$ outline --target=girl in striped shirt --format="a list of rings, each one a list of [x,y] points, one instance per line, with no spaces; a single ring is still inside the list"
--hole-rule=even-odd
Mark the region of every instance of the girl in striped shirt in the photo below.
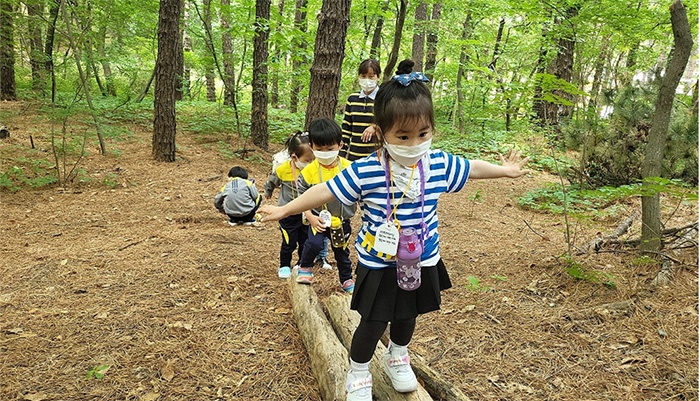
[[[522,168],[529,158],[522,158],[520,152],[511,152],[497,165],[479,160],[469,160],[438,150],[430,150],[434,126],[434,116],[431,95],[425,83],[427,79],[422,73],[412,72],[413,62],[406,59],[400,63],[395,76],[381,86],[375,101],[375,122],[383,147],[366,158],[356,161],[324,185],[315,186],[295,200],[282,207],[265,206],[260,211],[266,215],[262,221],[274,221],[335,199],[346,205],[358,202],[362,211],[362,223],[355,245],[358,255],[355,288],[350,307],[360,312],[361,320],[353,336],[350,352],[350,368],[347,375],[347,400],[372,400],[372,381],[368,366],[377,344],[390,321],[390,344],[383,360],[384,369],[398,392],[411,392],[417,388],[417,380],[411,368],[407,348],[413,334],[417,315],[440,309],[440,291],[452,286],[439,252],[437,202],[441,193],[461,191],[468,178],[481,179],[506,177],[516,178],[528,173]]]

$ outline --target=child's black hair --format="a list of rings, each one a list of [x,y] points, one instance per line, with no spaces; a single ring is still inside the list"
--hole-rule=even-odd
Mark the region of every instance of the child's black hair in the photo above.
[[[374,102],[374,123],[380,127],[382,133],[387,132],[395,126],[410,127],[425,121],[434,129],[434,115],[432,99],[430,91],[426,84],[418,80],[413,80],[406,86],[396,80],[392,79],[381,85]],[[396,75],[411,74],[414,64],[413,60],[407,59],[400,62],[396,71]]]
[[[374,59],[366,59],[359,64],[358,71],[358,75],[370,73],[369,72],[370,69],[375,73],[378,78],[381,74],[381,69],[380,65],[378,61]]]
[[[246,169],[242,167],[238,166],[234,166],[229,170],[228,175],[229,178],[237,178],[248,179],[248,173]]]
[[[319,118],[311,122],[308,129],[310,142],[312,145],[319,146],[326,146],[339,145],[342,141],[342,132],[340,126],[335,121],[328,118]]]
[[[285,146],[290,156],[294,155],[298,158],[302,156],[305,152],[301,152],[304,145],[309,145],[310,141],[308,132],[297,131],[294,135],[290,136],[285,143]]]

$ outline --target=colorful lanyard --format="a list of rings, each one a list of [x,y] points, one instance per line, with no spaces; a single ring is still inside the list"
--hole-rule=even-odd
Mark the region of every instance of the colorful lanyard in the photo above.
[[[392,213],[391,200],[393,196],[393,192],[391,190],[391,169],[389,163],[390,163],[388,155],[387,155],[385,167],[385,178],[387,190],[387,221],[391,221],[393,214],[395,217],[395,212],[408,189],[410,187],[413,175],[413,170],[407,187],[403,193]],[[423,243],[426,238],[427,240],[427,225],[425,222],[424,211],[425,195],[425,179],[422,160],[418,160],[417,166],[419,169],[421,184],[420,192],[421,200],[421,221],[420,225],[421,229],[421,242]]]

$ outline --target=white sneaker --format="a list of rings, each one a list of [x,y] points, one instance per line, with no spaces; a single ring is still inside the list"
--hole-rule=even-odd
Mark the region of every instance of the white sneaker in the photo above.
[[[383,358],[383,366],[386,373],[391,380],[393,388],[398,392],[403,393],[415,391],[417,388],[417,379],[410,365],[410,358],[407,351],[402,355],[398,353],[395,349],[390,349],[385,354]]]
[[[333,268],[333,266],[329,263],[328,262],[326,258],[319,258],[316,262],[316,264],[320,265],[323,269],[330,270],[334,269]]]
[[[346,384],[346,388],[347,394],[346,401],[372,401],[372,377],[370,371],[357,371],[349,370],[347,375]]]

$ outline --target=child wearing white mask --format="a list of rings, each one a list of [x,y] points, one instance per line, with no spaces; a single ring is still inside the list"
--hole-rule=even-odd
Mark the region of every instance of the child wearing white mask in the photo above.
[[[353,335],[350,351],[350,368],[347,374],[347,401],[372,401],[372,381],[369,365],[377,343],[390,322],[390,342],[382,364],[396,391],[411,392],[417,388],[416,376],[411,368],[407,347],[413,336],[417,315],[440,309],[441,291],[452,286],[440,254],[437,211],[438,198],[442,193],[460,191],[469,179],[516,178],[528,173],[523,168],[528,159],[512,151],[498,165],[479,160],[468,160],[440,150],[429,150],[435,125],[431,92],[424,83],[428,79],[420,72],[411,72],[414,63],[409,59],[400,63],[395,76],[381,86],[375,101],[375,123],[384,147],[368,157],[354,162],[326,184],[312,188],[294,201],[282,207],[263,206],[261,213],[266,214],[262,221],[276,220],[333,199],[347,205],[361,202],[362,222],[355,245],[358,255],[355,290],[351,302],[351,308],[360,312],[361,320]]]
[[[313,280],[313,273],[314,261],[321,251],[326,238],[330,239],[330,247],[333,252],[336,261],[341,288],[348,293],[352,293],[354,289],[354,282],[352,274],[352,266],[349,256],[348,240],[351,233],[350,220],[355,212],[355,203],[345,205],[334,199],[315,205],[315,209],[310,207],[304,213],[309,223],[308,236],[299,264],[296,281],[305,284],[311,284]],[[301,194],[316,186],[325,186],[324,183],[332,179],[348,167],[352,163],[339,155],[339,149],[343,146],[341,130],[336,122],[327,118],[313,120],[308,128],[310,144],[316,159],[302,170],[298,180],[299,192]]]
[[[381,70],[379,62],[373,59],[367,59],[360,64],[358,70],[358,80],[361,90],[349,96],[346,103],[342,127],[344,147],[340,150],[340,155],[352,161],[369,155],[378,148],[377,138],[372,124],[373,118],[374,102],[378,89],[378,83]]]
[[[285,147],[290,159],[276,167],[264,186],[264,197],[269,200],[272,196],[275,189],[280,188],[278,204],[280,206],[287,204],[298,196],[299,192],[297,180],[301,172],[308,164],[314,160],[314,155],[310,145],[308,133],[298,131],[286,140]],[[278,269],[278,277],[284,279],[291,277],[291,262],[294,251],[297,250],[299,259],[301,259],[308,232],[308,224],[301,214],[294,214],[279,221],[279,227],[282,234],[282,242],[280,250],[280,261]]]

